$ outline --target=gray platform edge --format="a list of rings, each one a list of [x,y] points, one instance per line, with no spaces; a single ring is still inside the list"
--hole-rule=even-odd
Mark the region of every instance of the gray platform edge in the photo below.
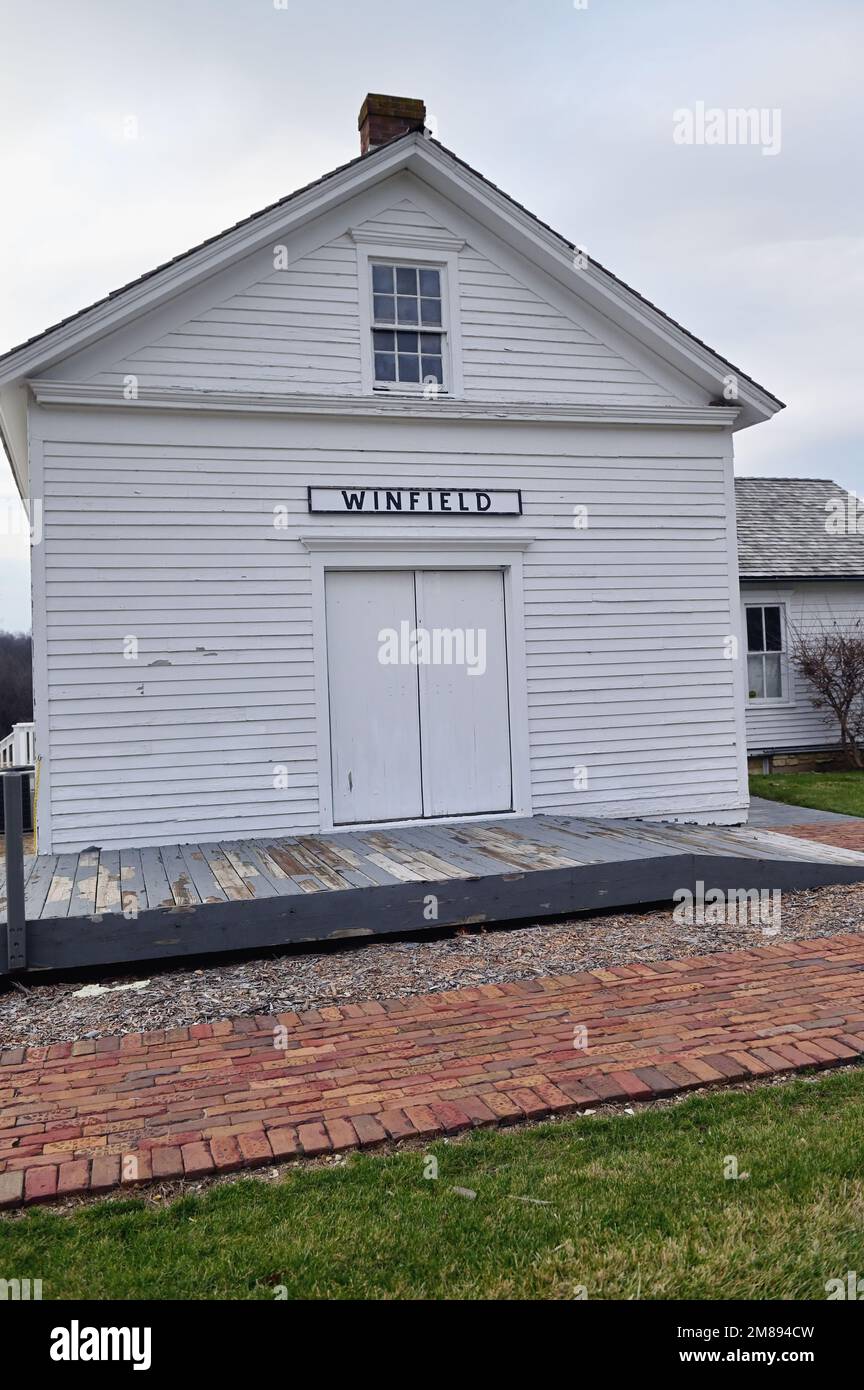
[[[459,925],[492,924],[669,902],[681,888],[694,892],[700,881],[707,888],[786,891],[864,881],[864,866],[685,853],[599,864],[477,876],[467,879],[389,884],[340,891],[205,904],[192,908],[146,909],[131,921],[118,912],[91,918],[31,919],[27,932],[28,972],[121,964],[284,947],[304,943],[380,938],[395,933],[413,934]],[[0,962],[7,963],[6,926],[0,927]],[[436,899],[437,918],[429,920],[430,895]]]

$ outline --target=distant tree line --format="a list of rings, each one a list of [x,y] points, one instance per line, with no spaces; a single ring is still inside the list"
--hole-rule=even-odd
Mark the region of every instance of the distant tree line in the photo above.
[[[15,723],[33,720],[32,669],[32,640],[29,635],[0,632],[0,738],[5,737]]]

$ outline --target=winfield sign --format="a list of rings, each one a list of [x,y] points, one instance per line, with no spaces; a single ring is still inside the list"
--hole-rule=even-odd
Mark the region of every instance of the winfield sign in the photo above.
[[[308,507],[310,512],[409,515],[445,514],[450,515],[522,515],[521,490],[483,489],[463,486],[448,488],[380,488],[357,486],[347,488],[309,486],[308,491]]]

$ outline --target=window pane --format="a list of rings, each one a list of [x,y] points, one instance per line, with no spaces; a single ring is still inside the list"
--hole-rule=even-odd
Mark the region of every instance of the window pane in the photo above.
[[[373,291],[392,295],[394,291],[393,279],[394,275],[394,268],[391,266],[373,265],[372,270],[372,277]]]
[[[373,304],[374,316],[377,321],[390,322],[395,322],[395,314],[394,310],[395,302],[393,297],[380,295],[377,294],[373,296]]]
[[[394,354],[382,353],[375,353],[375,372],[376,380],[381,381],[396,381],[396,359]]]
[[[780,698],[782,694],[781,661],[780,653],[772,653],[765,656],[765,693],[768,698]]]
[[[769,606],[764,608],[765,626],[765,647],[768,652],[780,652],[782,648],[782,634],[781,615],[779,606]]]
[[[419,382],[420,377],[419,370],[419,358],[414,355],[400,355],[398,359],[399,367],[399,380],[403,382]]]
[[[418,336],[416,332],[408,332],[400,331],[396,335],[398,351],[417,354],[418,350]]]
[[[417,292],[417,269],[412,267],[396,267],[396,286],[398,294],[404,294],[416,296]]]
[[[764,698],[764,677],[763,658],[759,656],[748,656],[748,685],[750,698]]]
[[[434,269],[421,269],[419,271],[419,284],[420,294],[435,297],[440,297],[440,275],[438,270]]]
[[[747,623],[748,651],[764,651],[762,621],[762,608],[748,607],[746,611]]]
[[[418,308],[416,299],[401,296],[397,298],[398,312],[398,321],[401,325],[405,323],[414,324],[418,323]]]
[[[373,341],[374,347],[377,352],[394,352],[394,346],[395,332],[384,330],[373,330]]]
[[[433,333],[420,333],[420,349],[423,353],[427,353],[440,356],[442,339],[441,335]]]
[[[424,325],[432,325],[441,323],[441,308],[440,301],[434,299],[424,298],[420,301],[421,313],[421,320]]]
[[[421,374],[424,381],[429,377],[433,377],[439,384],[443,383],[442,362],[441,357],[427,356],[423,356],[421,360]]]

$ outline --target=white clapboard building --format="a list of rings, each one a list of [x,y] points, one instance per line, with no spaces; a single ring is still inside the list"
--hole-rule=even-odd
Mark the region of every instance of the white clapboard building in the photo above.
[[[814,705],[814,691],[796,669],[793,657],[797,640],[838,630],[864,637],[864,501],[828,479],[746,477],[736,480],[739,557],[744,629],[747,641],[747,741],[754,769],[769,771],[827,765],[839,758],[840,730],[835,715]]]
[[[745,709],[733,483],[733,432],[771,417],[782,403],[432,138],[420,102],[369,96],[360,114],[361,156],[70,317],[0,358],[0,407],[4,440],[34,524],[33,574],[39,851],[181,843],[424,820],[553,812],[732,824],[747,807]]]

